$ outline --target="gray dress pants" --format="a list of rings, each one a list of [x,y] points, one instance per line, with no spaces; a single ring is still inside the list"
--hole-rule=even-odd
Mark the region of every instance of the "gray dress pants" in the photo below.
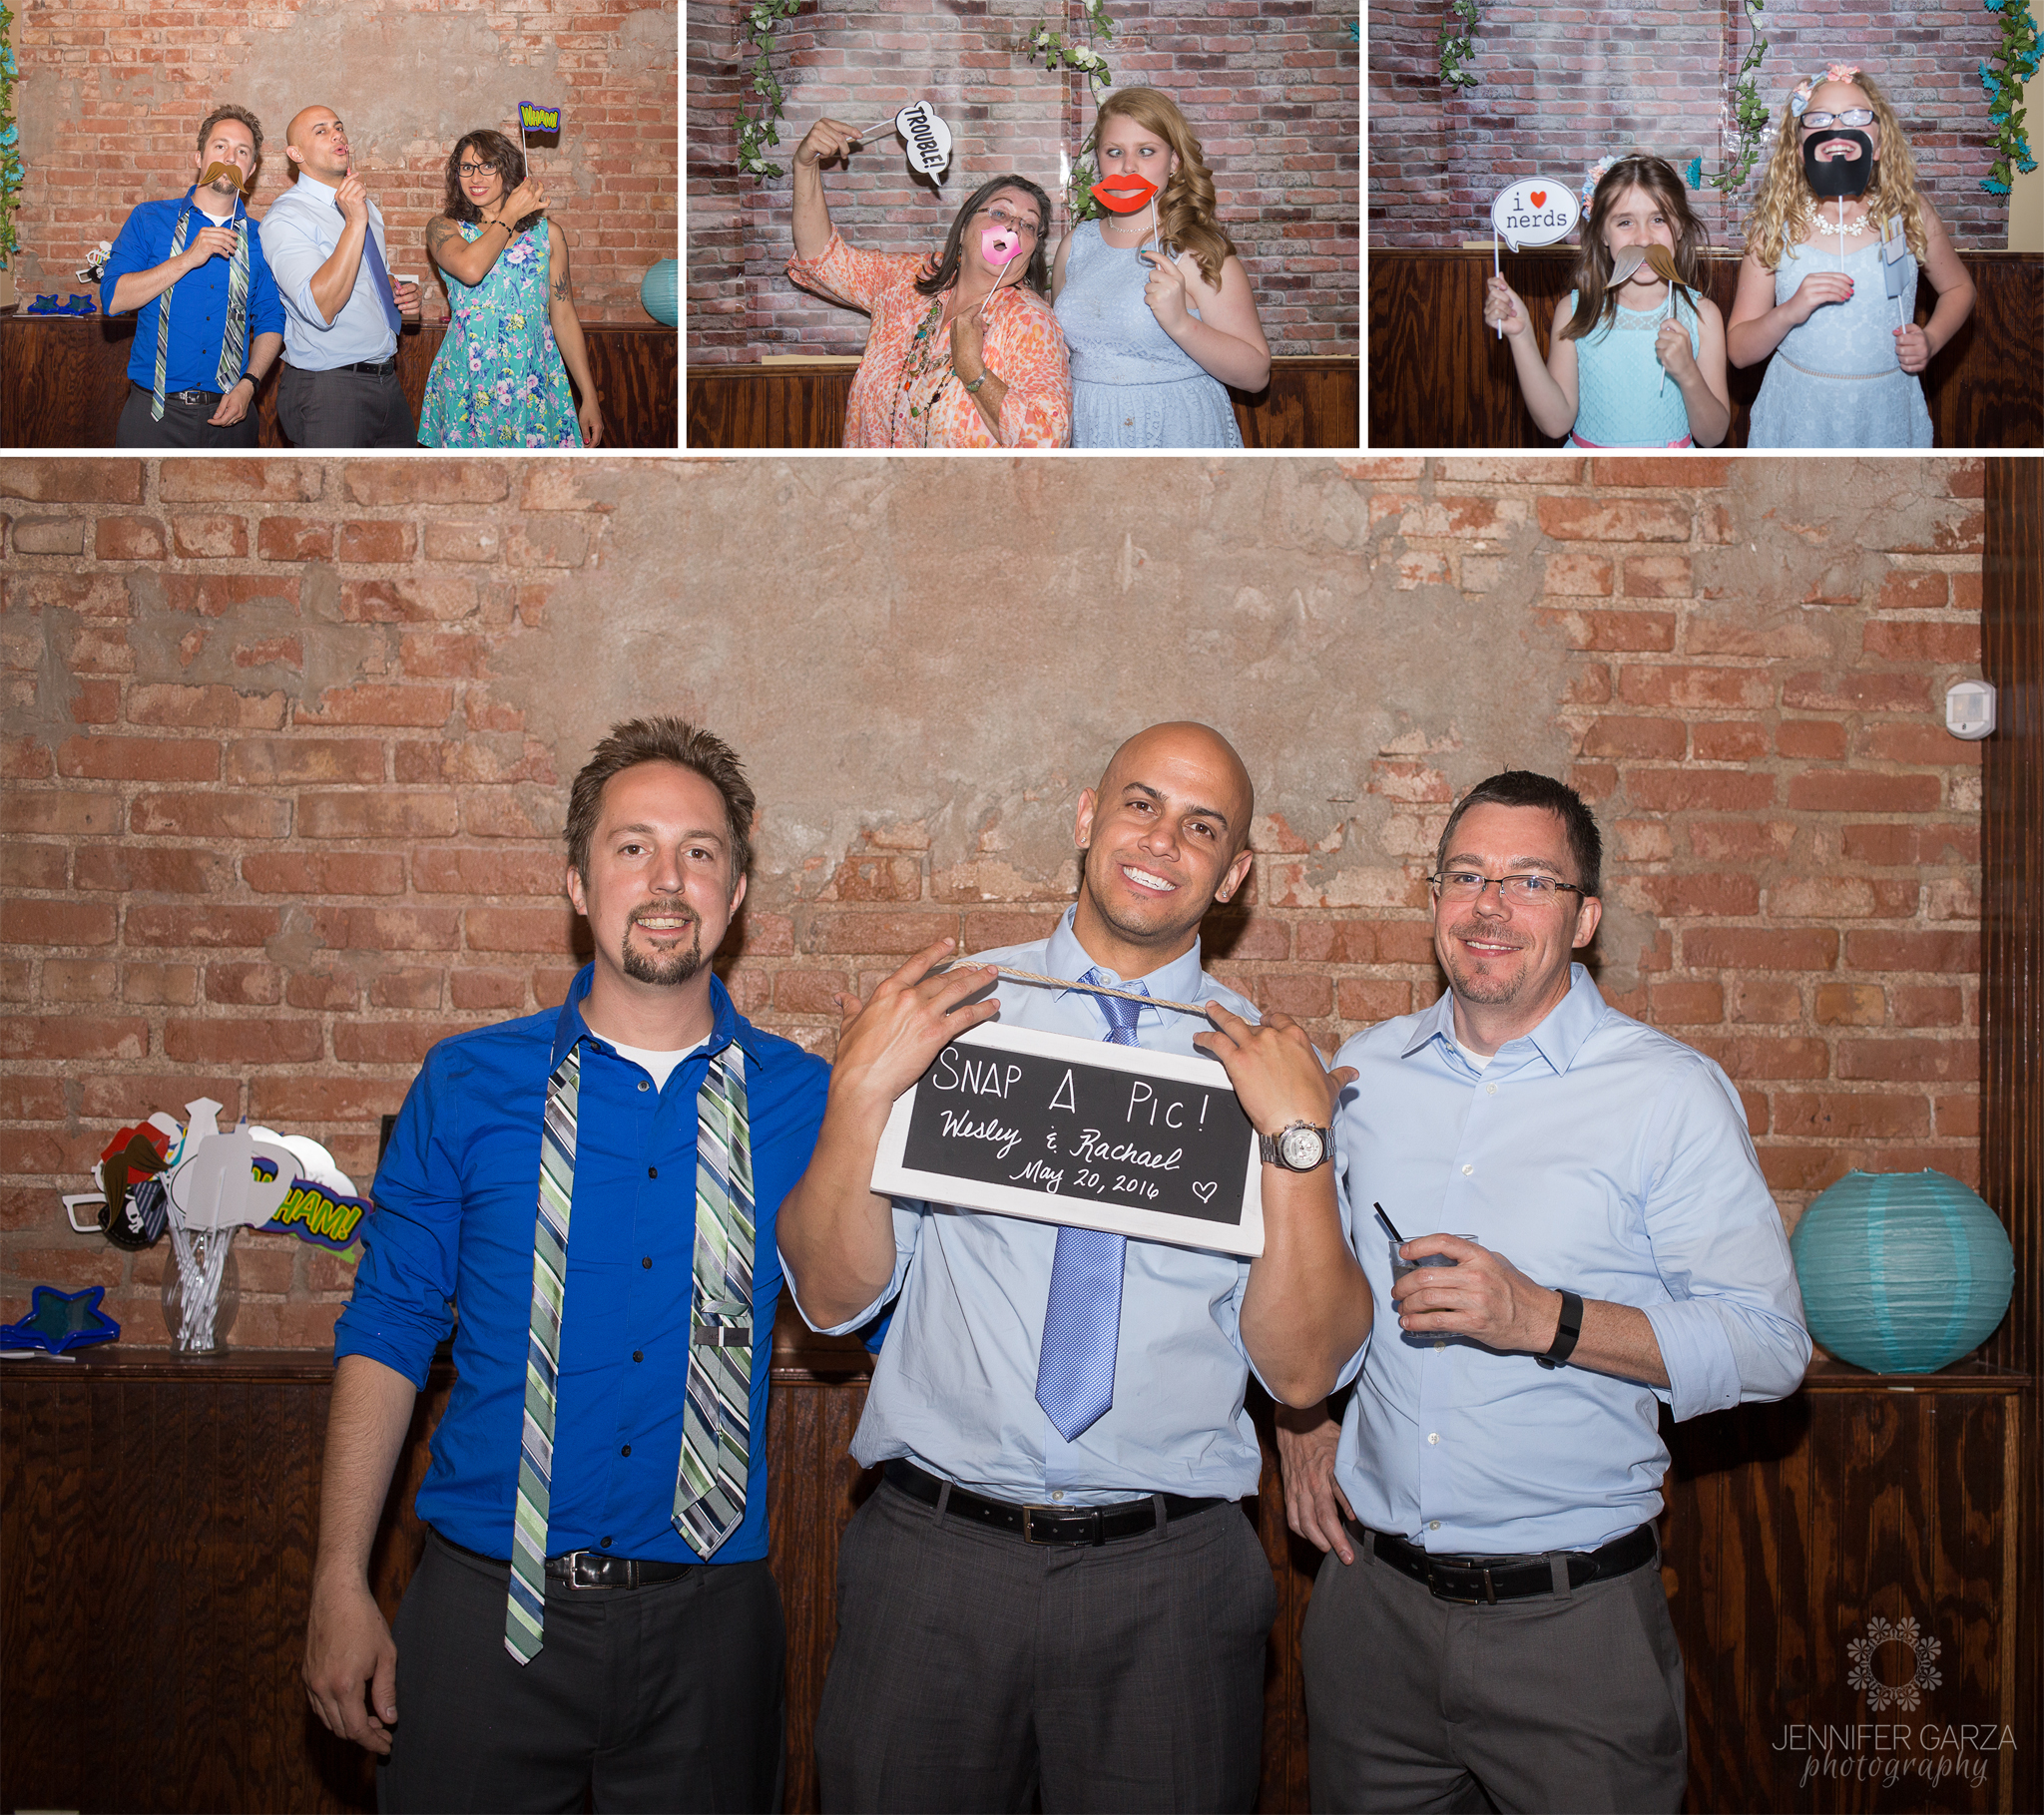
[[[1357,1561],[1345,1566],[1330,1551],[1316,1577],[1302,1636],[1312,1809],[1319,1811],[1676,1811],[1686,1792],[1685,1692],[1681,1659],[1658,1567],[1570,1589],[1562,1568],[1558,1593],[1478,1606],[1444,1600],[1376,1557],[1366,1534],[1350,1526]]]
[[[818,1715],[816,1751],[823,1809],[871,1811],[1027,1811],[1039,1794],[1043,1811],[1248,1811],[1259,1784],[1266,1644],[1277,1606],[1272,1567],[1241,1508],[1228,1505],[1102,1546],[1029,1546],[1020,1537],[967,1525],[883,1484],[853,1518],[840,1545],[837,1638]]]

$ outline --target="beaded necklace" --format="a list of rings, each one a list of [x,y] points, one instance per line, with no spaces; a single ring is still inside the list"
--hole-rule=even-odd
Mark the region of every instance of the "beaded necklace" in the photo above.
[[[903,356],[894,407],[897,418],[902,402],[908,402],[908,416],[920,424],[920,446],[928,448],[935,405],[953,376],[949,335],[941,326],[947,296],[956,295],[954,290],[940,293],[931,303]],[[913,400],[915,393],[937,367],[941,356],[942,373],[925,401],[919,404]]]

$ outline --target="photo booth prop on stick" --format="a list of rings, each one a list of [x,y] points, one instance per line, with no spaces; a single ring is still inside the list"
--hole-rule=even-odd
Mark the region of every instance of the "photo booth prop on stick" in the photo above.
[[[1092,196],[1111,212],[1124,215],[1134,213],[1147,205],[1152,211],[1152,237],[1166,256],[1171,256],[1171,248],[1164,246],[1161,237],[1161,223],[1155,203],[1161,192],[1157,185],[1135,173],[1124,173],[1096,182],[1091,189]]]
[[[946,1046],[923,1076],[894,1106],[881,1139],[870,1184],[878,1192],[1249,1256],[1263,1252],[1260,1156],[1256,1136],[1219,1062],[994,1025],[971,1028]]]
[[[1516,181],[1495,195],[1492,210],[1494,274],[1501,275],[1500,239],[1517,253],[1524,245],[1540,245],[1558,242],[1576,227],[1582,214],[1578,198],[1570,187],[1549,177],[1533,176]],[[1502,339],[1502,322],[1497,324],[1497,336]]]
[[[910,169],[941,180],[951,158],[953,142],[950,130],[929,105],[915,100],[901,108],[890,120],[878,123],[860,137],[871,139],[891,127],[903,140]]]

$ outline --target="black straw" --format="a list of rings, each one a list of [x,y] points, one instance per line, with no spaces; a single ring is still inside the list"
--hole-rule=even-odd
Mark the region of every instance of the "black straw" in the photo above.
[[[1390,1220],[1380,1204],[1372,1202],[1376,1218],[1394,1242],[1401,1247],[1405,1244],[1405,1240]]]

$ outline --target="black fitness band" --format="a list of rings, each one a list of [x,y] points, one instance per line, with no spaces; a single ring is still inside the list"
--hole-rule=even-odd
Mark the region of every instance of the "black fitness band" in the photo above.
[[[1535,1358],[1539,1367],[1552,1370],[1568,1360],[1579,1340],[1583,1315],[1583,1300],[1578,1294],[1564,1289],[1556,1337],[1551,1347],[1546,1353]]]

